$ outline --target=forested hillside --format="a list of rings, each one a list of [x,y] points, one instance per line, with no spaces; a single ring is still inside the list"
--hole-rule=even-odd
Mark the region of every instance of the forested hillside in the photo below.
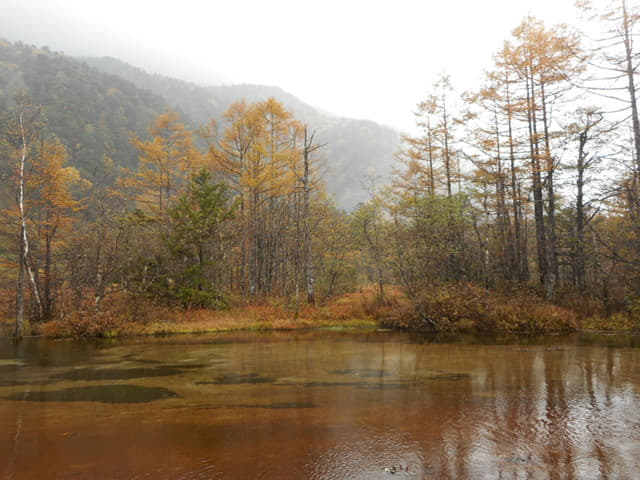
[[[99,178],[103,159],[108,156],[116,166],[133,167],[137,165],[137,155],[130,141],[131,132],[144,134],[153,118],[164,111],[168,105],[161,97],[149,91],[138,88],[130,82],[115,76],[100,72],[64,55],[22,44],[13,44],[0,40],[0,109],[6,110],[14,94],[22,89],[31,97],[34,103],[40,105],[47,120],[47,128],[57,136],[66,148],[70,163],[89,179]]]
[[[394,130],[371,121],[338,117],[307,104],[278,87],[257,85],[201,86],[159,75],[153,75],[113,58],[81,58],[84,62],[104,72],[118,76],[131,82],[141,88],[147,89],[162,97],[171,107],[184,112],[197,123],[208,123],[212,118],[221,121],[223,112],[234,102],[243,99],[250,103],[264,101],[272,97],[276,99],[299,120],[317,132],[317,141],[325,145],[320,155],[324,160],[324,177],[328,192],[333,195],[339,207],[350,209],[369,198],[369,193],[363,184],[365,177],[379,177],[378,182],[388,181],[395,153],[399,145],[399,134]]]
[[[213,118],[220,123],[224,111],[235,101],[243,99],[251,103],[275,97],[301,121],[317,132],[318,142],[324,144],[321,154],[323,175],[329,192],[341,208],[349,209],[370,198],[360,179],[366,176],[376,176],[388,179],[394,155],[399,143],[399,135],[393,129],[365,120],[356,120],[332,116],[308,105],[279,88],[254,85],[203,87],[176,79],[150,74],[115,59],[105,58],[86,58],[78,60],[41,48],[2,41],[0,45],[0,104],[5,106],[15,92],[25,89],[35,103],[42,106],[50,128],[60,139],[67,149],[70,163],[89,178],[99,178],[103,158],[109,157],[115,166],[134,167],[137,163],[136,154],[129,140],[131,131],[144,136],[152,119],[169,107],[181,113],[184,122],[191,127],[209,123]]]

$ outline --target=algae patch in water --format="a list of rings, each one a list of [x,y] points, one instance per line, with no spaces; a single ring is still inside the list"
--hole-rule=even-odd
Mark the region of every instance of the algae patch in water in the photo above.
[[[111,380],[125,380],[148,377],[155,377],[174,376],[183,373],[182,369],[161,366],[150,368],[124,368],[120,369],[104,368],[95,369],[93,368],[83,368],[75,369],[52,375],[48,378],[78,381]]]
[[[426,377],[425,376],[425,380],[448,381],[458,381],[465,380],[471,378],[471,375],[468,373],[439,373],[437,374],[430,375]]]
[[[24,366],[21,364],[13,363],[9,363],[11,364],[0,364],[0,374],[8,374],[16,372],[21,368]]]
[[[202,369],[210,366],[212,365],[204,364],[170,364],[168,365],[164,365],[163,368],[169,368],[181,370]]]
[[[214,407],[207,407],[210,408],[217,408],[222,409],[226,408],[241,409],[302,409],[318,408],[318,405],[310,402],[273,402],[275,403],[263,404],[240,404],[222,405]]]
[[[379,382],[357,381],[301,381],[281,380],[273,384],[276,386],[293,386],[309,388],[321,387],[325,388],[348,387],[366,389],[396,389],[409,388],[412,384],[405,382]]]
[[[133,385],[107,385],[103,386],[98,386],[76,387],[50,391],[45,390],[22,393],[17,393],[6,398],[10,400],[20,400],[38,402],[91,402],[114,403],[144,403],[162,399],[178,397],[176,393],[163,387],[149,387]]]
[[[33,383],[28,381],[18,380],[14,378],[10,378],[12,379],[0,379],[0,387],[11,387],[16,386],[29,385]],[[42,384],[44,382],[38,382]]]
[[[362,380],[348,380],[330,381],[314,380],[308,381],[304,380],[279,379],[274,385],[281,386],[318,387],[351,387],[374,390],[375,389],[406,389],[421,385],[425,385],[432,381],[449,381],[453,382],[470,379],[471,375],[467,373],[452,373],[437,373],[422,377],[416,378],[399,378],[391,380],[387,379],[383,379],[384,375],[377,376],[366,374],[354,374]],[[345,375],[350,374],[351,370],[347,371],[343,371],[335,370],[330,373],[337,374],[340,372]],[[381,381],[373,381],[378,377]]]
[[[245,374],[227,373],[210,382],[196,382],[197,385],[224,385],[247,384],[251,384],[272,383],[276,380],[274,378],[262,376],[256,373]]]

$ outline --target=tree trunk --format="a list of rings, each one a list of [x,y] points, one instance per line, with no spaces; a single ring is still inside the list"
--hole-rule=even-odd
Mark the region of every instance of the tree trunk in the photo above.
[[[628,88],[630,99],[635,152],[635,161],[636,175],[640,175],[640,121],[638,115],[637,101],[635,83],[634,77],[635,73],[633,62],[634,56],[632,46],[632,35],[630,31],[630,19],[626,0],[622,0],[623,16],[623,38],[625,49],[625,57],[626,67],[625,71],[628,81]]]
[[[435,195],[435,179],[433,161],[433,143],[432,132],[429,119],[427,119],[427,132],[428,152],[429,174],[429,192],[430,196]]]
[[[547,244],[546,242],[548,272],[545,281],[545,297],[548,301],[554,296],[558,274],[558,267],[556,245],[555,199],[554,188],[554,172],[555,168],[553,156],[551,155],[550,140],[548,124],[546,100],[543,79],[541,79],[540,84],[541,103],[543,119],[543,123],[545,146],[545,157],[547,176]]]
[[[444,160],[446,176],[447,196],[451,197],[452,193],[451,166],[451,162],[449,146],[449,139],[448,120],[446,104],[446,97],[443,92],[442,99],[443,110],[444,142]]]
[[[507,231],[509,224],[508,212],[506,208],[505,190],[505,186],[502,163],[502,155],[500,145],[500,132],[498,122],[497,111],[494,111],[494,123],[496,140],[496,210],[499,230],[501,263],[503,279],[511,279],[513,275],[514,255],[514,244],[508,245],[507,236]]]
[[[585,220],[583,198],[584,174],[585,167],[584,160],[585,155],[584,150],[587,140],[587,132],[585,131],[580,133],[579,140],[578,165],[577,172],[578,176],[577,180],[576,219],[575,229],[576,233],[574,251],[575,275],[577,286],[580,291],[584,291],[586,287],[585,276],[584,239],[584,232]]]
[[[51,268],[52,262],[52,232],[47,231],[45,238],[45,250],[43,272],[44,276],[43,295],[43,318],[46,319],[50,318],[52,311],[53,302],[52,287]]]
[[[509,86],[509,78],[505,77],[506,90],[508,131],[509,145],[509,155],[510,165],[512,206],[514,226],[514,260],[516,264],[516,276],[519,282],[527,281],[529,276],[525,274],[525,267],[527,259],[526,250],[523,246],[521,229],[519,192],[517,180],[515,161],[515,149],[513,135],[512,110]]]
[[[16,287],[16,302],[17,309],[14,336],[15,341],[20,341],[24,334],[24,243],[20,240],[19,258],[18,275]],[[21,240],[23,235],[21,230],[20,235]]]
[[[539,150],[537,130],[537,122],[535,110],[535,94],[532,76],[527,75],[526,79],[527,95],[527,103],[528,109],[527,114],[530,139],[530,147],[532,182],[534,202],[534,211],[539,278],[539,284],[545,285],[547,274],[546,238],[545,231],[543,205],[542,185],[539,158]]]
[[[312,150],[312,145],[313,135],[308,141],[307,132],[307,128],[305,125],[304,134],[304,164],[303,187],[303,209],[304,241],[304,262],[307,297],[308,304],[315,304],[315,289],[314,291],[315,278],[313,266],[311,238],[310,218],[310,189],[311,191],[310,179],[309,156]]]
[[[25,194],[25,167],[27,156],[27,151],[28,145],[24,122],[24,111],[19,112],[19,123],[21,138],[21,154],[19,162],[19,168],[18,181],[19,185],[18,200],[21,227],[20,232],[21,251],[20,260],[22,264],[21,268],[26,268],[32,287],[34,299],[38,307],[39,319],[43,318],[43,308],[37,283],[33,272],[28,262],[29,248],[26,213],[24,200]]]

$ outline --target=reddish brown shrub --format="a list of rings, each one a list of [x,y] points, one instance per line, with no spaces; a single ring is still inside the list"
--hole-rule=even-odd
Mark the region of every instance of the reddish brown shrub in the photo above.
[[[520,331],[533,332],[568,331],[576,329],[578,325],[576,315],[569,310],[552,304],[526,293],[517,293],[506,295],[488,290],[468,283],[452,284],[434,285],[429,291],[422,292],[415,300],[412,306],[402,308],[382,321],[385,327],[425,331],[443,331],[473,328],[480,330]]]

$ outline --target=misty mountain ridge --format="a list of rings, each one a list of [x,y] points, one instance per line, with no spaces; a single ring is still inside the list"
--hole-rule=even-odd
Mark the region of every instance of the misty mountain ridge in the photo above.
[[[101,71],[127,80],[162,97],[173,108],[183,112],[190,118],[199,123],[207,123],[213,118],[220,121],[224,112],[233,102],[243,99],[250,103],[263,101],[271,97],[276,98],[299,120],[317,132],[317,142],[325,145],[319,153],[326,165],[324,177],[328,191],[335,199],[339,207],[349,209],[368,199],[369,194],[361,184],[366,177],[378,177],[382,180],[389,176],[395,153],[399,146],[399,135],[397,131],[369,120],[353,119],[334,115],[304,102],[280,87],[250,84],[202,86],[189,82],[156,74],[150,74],[141,69],[111,57],[82,57],[82,61]]]
[[[361,185],[366,176],[387,177],[399,144],[399,133],[369,120],[357,120],[336,116],[309,105],[279,87],[246,84],[203,87],[193,83],[157,74],[152,74],[114,58],[106,57],[89,57],[75,58],[52,52],[47,47],[38,48],[20,43],[13,44],[0,38],[0,110],[7,106],[14,92],[25,89],[35,103],[43,106],[51,130],[63,141],[69,153],[69,162],[91,180],[99,179],[102,159],[108,155],[116,166],[134,167],[137,163],[137,153],[129,141],[131,132],[144,136],[148,135],[148,127],[155,116],[170,108],[179,112],[190,129],[214,119],[220,122],[224,111],[234,102],[243,99],[251,103],[275,97],[298,119],[317,132],[316,141],[326,145],[318,152],[327,189],[340,208],[350,209],[370,196]]]
[[[23,90],[30,96],[34,104],[41,106],[47,122],[47,128],[59,138],[66,148],[70,165],[76,167],[84,177],[92,181],[106,181],[103,160],[108,156],[116,167],[136,168],[139,154],[130,142],[131,132],[141,135],[148,135],[148,128],[153,119],[170,107],[160,96],[139,88],[127,80],[101,72],[73,59],[51,51],[46,47],[38,48],[20,43],[13,44],[0,38],[0,112],[8,108],[14,95]]]
[[[273,97],[285,105],[295,116],[319,114],[325,117],[348,118],[328,111],[319,106],[307,104],[294,95],[275,85],[266,85],[247,83],[211,82],[207,84],[203,84],[193,81],[180,79],[159,73],[150,73],[144,69],[110,56],[98,57],[90,57],[82,56],[75,58],[101,71],[127,80],[141,88],[145,88],[163,96],[174,99],[181,94],[202,96],[206,92],[214,101],[210,104],[213,108],[220,109],[220,104],[214,99],[228,101],[228,98],[243,99],[249,103],[258,102]],[[208,121],[211,117],[199,118],[196,114],[193,119],[202,123]],[[365,122],[370,120],[362,119],[351,119]]]

